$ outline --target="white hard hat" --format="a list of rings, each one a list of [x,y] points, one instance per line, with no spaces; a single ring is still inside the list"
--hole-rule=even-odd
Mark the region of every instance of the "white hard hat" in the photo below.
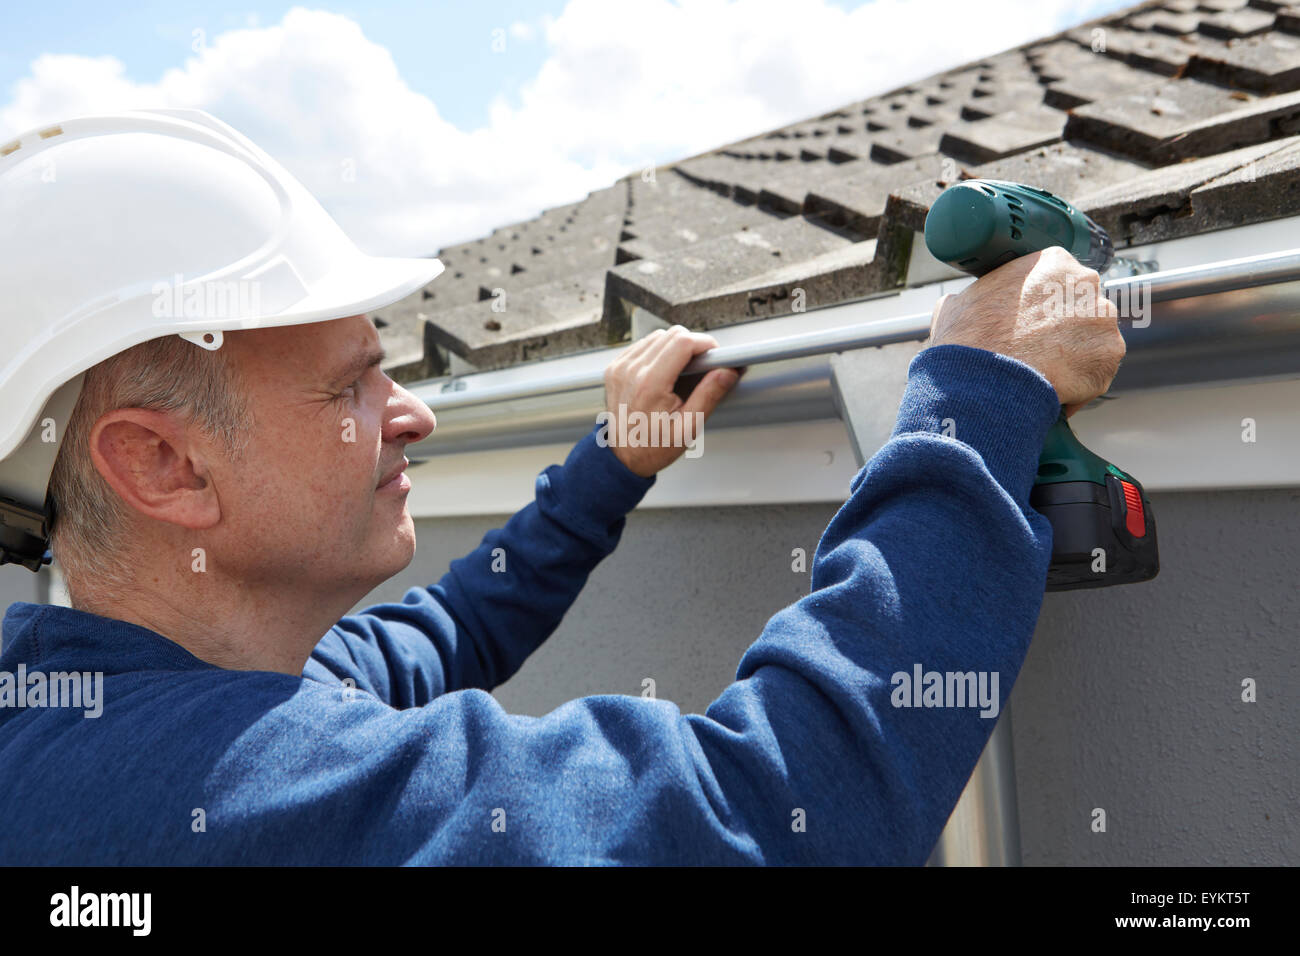
[[[200,110],[150,110],[75,118],[32,131],[0,147],[0,565],[11,560],[36,570],[50,558],[45,549],[51,519],[47,480],[87,368],[138,343],[176,333],[206,349],[220,348],[223,331],[315,322],[361,314],[395,302],[432,281],[445,267],[435,258],[380,258],[362,254],[300,182],[244,136]]]

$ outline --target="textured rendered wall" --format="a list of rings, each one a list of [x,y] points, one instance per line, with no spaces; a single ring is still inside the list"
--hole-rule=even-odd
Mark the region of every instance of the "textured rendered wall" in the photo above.
[[[1300,862],[1300,504],[1300,489],[1168,494],[1153,496],[1161,536],[1162,576],[1144,586],[1047,595],[1035,638],[1011,699],[1024,863],[1028,864],[1294,864]],[[638,511],[630,515],[621,546],[597,570],[558,631],[495,696],[512,712],[541,715],[573,697],[602,693],[640,694],[644,678],[655,679],[657,696],[701,712],[733,677],[740,657],[773,613],[806,593],[809,577],[790,572],[790,551],[801,546],[811,555],[836,507],[828,503],[790,506]],[[407,586],[432,582],[505,516],[420,521],[418,555],[411,566],[366,601],[398,598]],[[1258,703],[1241,703],[1241,679],[1257,680]],[[1091,832],[1092,811],[1099,806],[1107,813],[1106,833]]]

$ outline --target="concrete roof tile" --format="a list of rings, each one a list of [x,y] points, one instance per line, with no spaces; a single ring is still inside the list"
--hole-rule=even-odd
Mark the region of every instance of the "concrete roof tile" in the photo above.
[[[600,347],[610,342],[610,330],[602,320],[605,268],[572,275],[523,291],[438,313],[428,330],[433,342],[461,356],[480,369],[500,368],[525,362],[538,355]]]
[[[760,318],[781,316],[864,297],[886,287],[885,272],[876,256],[877,242],[870,240],[855,243],[802,262],[778,267],[764,274],[709,291],[692,300],[680,302],[670,308],[665,319],[694,328],[712,328]]]
[[[802,217],[794,217],[762,227],[746,229],[698,243],[661,259],[649,259],[626,263],[610,270],[606,307],[612,309],[615,296],[639,305],[664,319],[697,328],[708,328],[734,320],[736,316],[710,310],[701,304],[767,284],[763,277],[779,272],[786,279],[793,275],[803,279],[817,274],[817,263],[829,256],[835,268],[859,267],[871,261],[875,242],[857,243],[841,232],[817,224]],[[855,246],[860,247],[850,254],[844,251]]]
[[[976,163],[990,162],[1025,150],[1059,141],[1068,118],[1066,113],[1043,105],[1032,105],[983,120],[953,124],[942,137],[938,147],[941,152],[965,161]]]
[[[914,182],[943,175],[945,158],[937,153],[891,165],[870,164],[842,167],[843,175],[811,185],[805,200],[805,214],[847,230],[865,239],[877,236],[890,192]],[[949,158],[948,162],[955,170],[955,164]]]
[[[1044,94],[1044,86],[1036,80],[1012,83],[989,87],[981,96],[973,96],[948,118],[972,121],[982,119],[1017,110],[1041,102]]]
[[[1200,21],[1199,30],[1206,35],[1226,39],[1248,37],[1271,30],[1275,21],[1275,16],[1272,12],[1251,8],[1245,8],[1224,13],[1219,13],[1206,17]]]
[[[1053,75],[1053,80],[1047,85],[1043,100],[1046,105],[1062,110],[1069,110],[1088,103],[1109,101],[1136,88],[1148,87],[1157,79],[1148,72],[1137,70],[1101,54],[1083,53],[1087,60]]]
[[[971,178],[994,179],[1029,183],[1045,189],[1069,201],[1087,193],[1095,192],[1105,187],[1124,182],[1146,171],[1146,167],[1133,161],[1069,143],[1062,142],[1025,152],[993,162],[965,169]]]
[[[701,241],[741,230],[747,226],[759,228],[780,219],[754,205],[745,205],[728,200],[718,200],[699,204],[698,208],[684,206],[674,214],[670,213],[638,219],[626,228],[625,233],[629,238],[620,241],[620,263],[638,258],[653,259],[666,256]]]
[[[1225,45],[1218,51],[1200,50],[1189,64],[1187,75],[1219,83],[1262,92],[1286,92],[1300,88],[1300,37],[1279,32],[1251,37]]]
[[[676,164],[673,169],[694,183],[706,185],[723,195],[730,196],[737,185],[752,179],[755,171],[763,161],[754,159],[741,159],[718,153],[713,153]]]
[[[1227,44],[1210,36],[1197,34],[1175,37],[1157,33],[1133,34],[1124,38],[1128,41],[1123,61],[1138,69],[1173,77],[1180,77],[1184,75],[1189,62],[1199,55],[1214,56],[1226,49]]]
[[[799,160],[780,163],[768,163],[754,166],[751,174],[745,182],[734,184],[732,195],[735,200],[748,204],[755,204],[786,214],[798,213],[801,209],[807,181],[816,175],[815,171],[836,165],[824,160]]]
[[[1292,93],[1263,97],[1237,90],[1230,90],[1191,79],[1164,82],[1103,103],[1088,104],[1072,111],[1065,132],[1065,138],[1116,151],[1153,164],[1165,164],[1219,152],[1288,134],[1300,121],[1300,95]]]
[[[1083,49],[1125,64],[1135,69],[1173,77],[1180,75],[1191,57],[1201,51],[1214,52],[1224,49],[1225,40],[1198,33],[1172,36],[1159,32],[1130,29],[1122,25],[1115,25],[1102,28],[1071,30],[1067,35]]]
[[[1221,228],[1224,222],[1209,223],[1197,218],[1190,196],[1195,189],[1243,168],[1259,163],[1270,154],[1278,152],[1298,140],[1294,139],[1262,143],[1192,161],[1158,168],[1130,177],[1119,183],[1075,198],[1076,204],[1110,233],[1116,245],[1141,244]]]
[[[1300,215],[1300,137],[1293,137],[1282,147],[1194,189],[1190,196],[1191,206],[1203,224],[1212,223],[1219,228],[1250,222]]]
[[[1131,17],[1127,22],[1136,29],[1161,33],[1176,37],[1196,32],[1202,16],[1207,15],[1194,10],[1184,13],[1177,13],[1162,8]]]
[[[944,136],[944,129],[936,125],[919,129],[905,127],[898,129],[880,131],[872,142],[868,158],[880,163],[886,164],[900,162],[941,151],[940,144]]]
[[[427,320],[431,312],[421,312],[416,307],[419,302],[408,297],[403,303],[371,314],[371,318],[377,328],[380,342],[386,353],[383,368],[388,375],[401,384],[442,374],[441,362],[435,350],[428,348],[426,342]]]
[[[1088,70],[1100,63],[1118,64],[1101,53],[1095,53],[1070,40],[1058,39],[1031,47],[1026,50],[1027,61],[1031,64],[1038,83],[1046,85],[1069,79],[1082,71]]]
[[[1023,152],[1013,156],[983,164],[963,164],[942,171],[940,175],[922,179],[891,190],[884,214],[906,229],[921,233],[929,208],[947,186],[962,179],[985,178],[1029,183],[1046,189],[1069,201],[1131,179],[1148,168],[1127,159],[1073,144],[1061,142]]]

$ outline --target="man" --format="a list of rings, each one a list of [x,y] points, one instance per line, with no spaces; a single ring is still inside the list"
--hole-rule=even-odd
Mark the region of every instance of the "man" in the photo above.
[[[596,565],[617,545],[628,513],[683,448],[602,447],[594,430],[536,480],[536,498],[432,586],[339,619],[362,595],[410,562],[415,545],[401,451],[436,427],[429,409],[383,374],[368,309],[410,291],[410,274],[386,290],[340,292],[342,273],[301,264],[341,256],[341,266],[395,279],[413,263],[376,265],[333,239],[312,258],[310,241],[330,229],[280,168],[235,133],[201,114],[150,114],[145,169],[110,161],[114,193],[130,192],[136,174],[159,196],[191,159],[206,175],[174,201],[202,213],[191,193],[218,181],[248,201],[222,200],[268,243],[294,234],[258,206],[261,187],[229,163],[255,167],[313,228],[251,269],[264,277],[286,262],[303,295],[191,317],[141,315],[127,295],[101,296],[132,345],[97,361],[66,362],[54,378],[85,374],[52,471],[46,511],[75,608],[16,603],[6,613],[0,672],[48,675],[103,676],[93,706],[0,705],[0,863],[924,863],[994,724],[969,707],[897,707],[888,675],[913,668],[999,674],[1002,707],[1034,631],[1051,551],[1050,525],[1027,504],[1041,444],[1062,403],[1073,411],[1106,390],[1125,351],[1113,307],[1100,295],[1097,315],[1057,316],[1047,307],[1063,284],[1099,281],[1059,248],[1010,263],[936,306],[930,346],[913,360],[893,437],[859,473],[816,549],[809,596],[775,615],[742,658],[736,678],[703,714],[684,715],[669,701],[608,695],[574,700],[540,719],[506,714],[487,691],[511,676],[558,624]],[[717,343],[674,326],[629,346],[605,373],[609,409],[711,411],[736,378],[718,369],[682,404],[672,387],[691,357]],[[68,166],[131,153],[137,115],[21,141],[24,150],[69,136]],[[174,236],[176,266],[160,243],[147,264],[160,276],[193,271],[199,257]],[[46,319],[107,340],[81,308]],[[0,164],[0,209],[23,192],[25,181]],[[35,269],[60,269],[41,259],[9,279],[15,296]],[[10,438],[0,451],[16,461],[36,447]],[[51,408],[64,382],[48,381],[38,395]],[[36,433],[39,411],[8,430]],[[504,574],[492,570],[496,548],[508,556]]]

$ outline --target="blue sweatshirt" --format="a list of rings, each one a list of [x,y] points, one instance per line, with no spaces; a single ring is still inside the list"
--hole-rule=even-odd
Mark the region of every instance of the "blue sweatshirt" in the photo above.
[[[491,695],[557,627],[596,565],[617,546],[627,515],[654,482],[631,473],[590,433],[536,479],[536,497],[432,585],[342,619],[322,638],[300,676],[214,667],[149,629],[66,608],[17,602],[5,614],[0,673],[0,864],[549,864],[925,863],[996,722],[976,706],[933,706],[946,691],[901,680],[932,672],[997,674],[997,709],[1005,704],[1035,628],[1050,558],[1051,526],[1027,504],[1040,448],[1060,406],[1051,384],[1027,364],[981,349],[943,344],[914,358],[892,438],[858,473],[814,552],[808,595],[774,615],[741,659],[735,679],[702,714],[684,714],[669,700],[603,694],[570,701],[541,718],[507,714]],[[56,672],[103,672],[99,699],[69,706],[69,684],[55,702]],[[492,571],[495,548],[505,548],[507,571]]]

